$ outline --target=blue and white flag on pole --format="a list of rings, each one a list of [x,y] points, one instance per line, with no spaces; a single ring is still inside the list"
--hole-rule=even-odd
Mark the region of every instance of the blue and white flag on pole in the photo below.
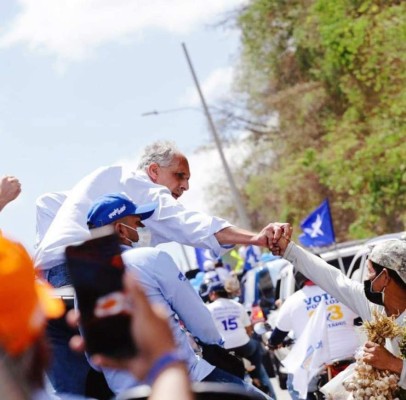
[[[256,265],[259,261],[261,256],[261,252],[259,247],[251,245],[250,245],[246,247],[245,251],[245,255],[243,256],[240,254],[244,259],[244,266],[243,271],[247,271],[251,269],[256,266]]]
[[[211,251],[212,250],[200,248],[195,248],[196,261],[199,269],[202,271],[205,271],[204,264],[207,260],[213,261],[213,266],[215,261],[215,260]]]
[[[304,246],[311,247],[318,247],[327,246],[335,243],[335,236],[328,199],[326,199],[321,204],[318,208],[317,208],[302,221],[300,225],[304,233],[299,236],[299,240]]]

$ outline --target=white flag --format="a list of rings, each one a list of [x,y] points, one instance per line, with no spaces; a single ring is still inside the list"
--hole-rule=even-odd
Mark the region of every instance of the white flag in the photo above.
[[[327,323],[327,313],[325,304],[322,300],[309,320],[302,334],[290,351],[288,356],[283,360],[283,364],[289,373],[293,374],[293,379],[292,383],[295,390],[299,392],[300,398],[307,398],[308,385],[311,380],[318,372],[324,363],[330,359],[328,344]]]

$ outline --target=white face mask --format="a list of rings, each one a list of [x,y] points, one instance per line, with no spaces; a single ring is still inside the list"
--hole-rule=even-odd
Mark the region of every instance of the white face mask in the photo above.
[[[127,241],[128,239],[128,243],[129,241],[131,247],[134,248],[138,248],[140,247],[138,242],[135,242],[130,239],[126,237],[125,238]]]
[[[130,239],[126,237],[124,238],[130,242],[130,246],[134,248],[143,247],[150,247],[151,239],[151,233],[149,229],[145,227],[139,227],[136,229],[126,224],[122,223],[120,223],[124,226],[136,232],[137,232],[138,236],[139,237],[138,242],[135,242]]]
[[[123,237],[129,242],[131,247],[133,248],[137,248],[140,247],[138,241],[137,242],[133,241],[132,240],[125,236]],[[135,231],[139,235],[138,229],[141,229],[139,228],[136,229],[126,224],[122,223],[120,224],[131,230]]]
[[[142,228],[138,228],[137,230],[139,237],[138,246],[141,247],[151,247],[151,236],[152,236],[151,232],[148,228],[144,227]]]

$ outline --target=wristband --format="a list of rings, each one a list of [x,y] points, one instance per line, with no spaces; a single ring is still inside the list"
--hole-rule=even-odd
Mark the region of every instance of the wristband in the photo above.
[[[170,365],[174,363],[185,362],[184,358],[181,356],[177,350],[169,352],[165,353],[156,360],[150,370],[145,380],[147,384],[151,386],[159,374],[166,368]]]

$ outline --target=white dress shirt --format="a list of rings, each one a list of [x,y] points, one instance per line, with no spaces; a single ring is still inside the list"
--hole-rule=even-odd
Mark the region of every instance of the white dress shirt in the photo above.
[[[102,195],[115,192],[124,192],[137,204],[143,204],[155,201],[159,204],[153,215],[143,222],[152,232],[152,246],[162,243],[174,241],[187,245],[210,249],[217,256],[224,254],[230,248],[223,248],[218,242],[214,234],[223,229],[232,226],[228,221],[199,212],[186,210],[181,203],[173,198],[167,187],[153,183],[143,171],[131,171],[122,166],[111,166],[100,168],[85,177],[70,191],[60,207],[42,240],[38,245],[34,258],[36,268],[48,269],[64,262],[64,251],[66,246],[86,240],[90,238],[90,233],[86,224],[88,211],[96,199]],[[41,226],[41,220],[37,223]],[[63,200],[63,196],[58,199]]]

